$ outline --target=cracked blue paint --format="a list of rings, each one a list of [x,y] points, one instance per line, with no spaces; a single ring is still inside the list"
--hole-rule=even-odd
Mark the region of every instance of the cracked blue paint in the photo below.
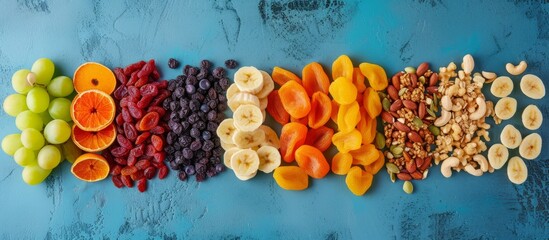
[[[312,0],[267,0],[255,1],[233,0],[187,1],[90,1],[19,0],[2,2],[0,10],[0,95],[2,99],[12,92],[10,82],[11,74],[21,68],[29,68],[38,57],[49,57],[58,65],[57,73],[71,74],[84,61],[100,61],[111,67],[123,66],[141,59],[156,59],[164,77],[170,80],[182,71],[166,68],[169,57],[178,58],[184,64],[196,64],[204,58],[220,65],[228,58],[237,59],[242,66],[254,65],[267,71],[278,65],[299,73],[303,65],[316,60],[329,69],[331,61],[341,54],[349,54],[354,61],[368,61],[382,64],[389,74],[426,60],[436,67],[458,60],[466,53],[474,54],[477,67],[505,74],[504,63],[527,59],[530,73],[539,75],[549,88],[549,30],[548,23],[549,4],[544,1],[462,1],[436,0],[374,1]],[[4,153],[0,162],[0,239],[330,239],[546,239],[549,234],[548,180],[549,148],[545,146],[538,160],[526,161],[530,174],[525,184],[516,186],[508,182],[505,169],[477,178],[459,172],[450,179],[441,177],[438,166],[433,168],[428,179],[414,184],[416,191],[411,195],[403,194],[400,184],[393,184],[384,173],[376,175],[372,187],[364,197],[356,197],[347,190],[343,177],[331,175],[321,180],[314,180],[306,192],[281,191],[270,175],[262,174],[247,182],[238,181],[229,171],[200,184],[194,181],[180,182],[172,172],[167,179],[150,181],[148,192],[140,193],[133,189],[116,189],[109,180],[91,184],[76,180],[70,172],[70,166],[66,161],[40,186],[26,186],[20,176],[21,169]],[[534,103],[540,107],[546,120],[540,131],[544,139],[549,139],[549,102],[526,99],[516,87],[512,94],[519,98],[519,109]],[[0,112],[0,137],[16,131],[14,119]],[[495,142],[503,126],[498,125],[489,130]],[[507,123],[521,125],[517,117]],[[530,131],[519,128],[525,134]]]

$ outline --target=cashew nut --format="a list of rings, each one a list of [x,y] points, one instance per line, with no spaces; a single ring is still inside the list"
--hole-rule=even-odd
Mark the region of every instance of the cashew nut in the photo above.
[[[474,61],[473,57],[469,54],[468,54],[463,57],[462,67],[463,71],[467,74],[469,74],[473,71],[474,67]]]
[[[498,76],[493,72],[482,71],[482,75],[485,79],[492,80],[496,78]]]
[[[517,65],[516,66],[511,63],[507,63],[506,66],[506,68],[507,72],[513,75],[519,75],[523,73],[526,69],[527,67],[527,63],[524,61],[522,61]]]
[[[488,171],[489,167],[488,161],[487,160],[484,156],[480,154],[477,154],[473,156],[472,159],[477,162],[480,166],[480,171],[481,169],[483,173],[484,172]]]
[[[483,175],[483,171],[480,169],[475,169],[471,164],[467,164],[464,169],[465,171],[474,176],[479,176]]]
[[[486,111],[486,105],[485,100],[480,97],[477,97],[476,100],[478,107],[475,112],[474,112],[469,115],[469,119],[472,120],[477,120],[483,117]]]
[[[445,95],[443,96],[442,96],[441,100],[441,104],[442,108],[448,111],[451,111],[452,109],[452,105],[453,105],[451,100],[449,96]]]
[[[435,120],[434,125],[438,127],[444,126],[447,122],[448,123],[451,118],[451,114],[450,112],[443,109],[442,111],[441,109],[441,116]]]
[[[450,157],[448,158],[442,162],[441,167],[441,172],[443,176],[447,178],[451,177],[452,173],[452,167],[457,167],[460,162],[458,158],[456,157]]]

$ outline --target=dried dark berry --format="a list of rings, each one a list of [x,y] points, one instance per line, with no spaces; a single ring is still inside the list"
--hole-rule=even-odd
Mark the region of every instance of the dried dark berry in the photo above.
[[[201,61],[200,64],[200,68],[206,69],[206,70],[210,68],[211,66],[211,62],[208,60],[205,59]]]
[[[196,76],[198,72],[198,69],[194,67],[190,67],[188,70],[187,75],[190,76]]]
[[[202,134],[202,139],[207,140],[211,139],[211,132],[207,131],[203,131]]]
[[[229,69],[233,69],[237,67],[238,65],[237,61],[233,59],[229,59],[225,61],[225,66]]]
[[[175,96],[176,98],[180,98],[184,96],[185,94],[185,89],[181,87],[177,87],[172,94],[172,96]]]
[[[201,141],[197,139],[198,140],[195,140],[191,143],[190,148],[192,151],[196,151],[202,148],[202,143]]]
[[[221,67],[217,67],[213,70],[212,74],[214,77],[220,79],[224,77],[225,75],[225,69]]]
[[[210,89],[211,85],[210,81],[206,79],[202,79],[201,81],[200,79],[199,86],[200,88],[204,90],[206,90]]]
[[[195,178],[197,182],[201,182],[205,180],[206,176],[204,173],[200,173],[196,175]]]
[[[188,94],[194,94],[196,91],[196,89],[194,85],[187,85],[186,84],[185,89]]]
[[[191,165],[185,167],[185,172],[189,175],[194,175],[195,173],[195,167]]]
[[[194,154],[193,155],[193,151],[189,148],[184,148],[182,151],[182,156],[186,159],[192,159]]]
[[[214,144],[211,140],[208,140],[204,141],[204,142],[202,146],[202,150],[207,151],[205,152],[209,152],[214,149]]]
[[[210,110],[210,106],[209,108],[208,104],[203,104],[200,106],[200,110],[203,112],[208,112]]]
[[[215,121],[217,117],[217,112],[216,112],[212,110],[213,111],[208,112],[207,116],[207,120],[210,121]]]
[[[178,176],[178,177],[181,181],[185,181],[187,178],[187,174],[183,171],[179,171]]]
[[[199,72],[196,77],[198,77],[196,78],[200,80],[202,79],[206,79],[208,72],[208,71],[209,70],[205,69],[202,68]]]
[[[185,83],[185,85],[196,85],[198,83],[198,79],[194,76],[191,75],[187,77]]]
[[[223,91],[228,89],[229,85],[229,79],[225,78],[221,78],[218,82]]]
[[[170,58],[168,62],[168,64],[169,68],[174,69],[178,68],[180,63],[176,59],[172,58]]]
[[[179,145],[183,146],[184,147],[190,146],[190,145],[193,140],[191,137],[192,136],[185,135],[180,137],[179,137],[178,141]]]

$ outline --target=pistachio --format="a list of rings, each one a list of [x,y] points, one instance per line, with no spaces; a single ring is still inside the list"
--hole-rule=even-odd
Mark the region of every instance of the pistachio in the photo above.
[[[404,70],[405,72],[410,74],[412,73],[416,73],[416,69],[415,68],[410,66],[411,67],[406,67]]]
[[[413,192],[413,184],[409,181],[405,181],[403,185],[403,189],[405,193],[410,194],[414,193]]]
[[[386,162],[386,167],[388,172],[391,173],[400,173],[400,171],[398,167],[393,163],[388,162],[387,164]]]
[[[415,117],[412,122],[416,127],[420,128],[422,127],[424,123],[423,122],[420,118],[416,117]]]
[[[387,98],[383,98],[382,102],[382,106],[385,111],[390,111],[390,108],[391,104],[389,99]]]
[[[404,88],[406,87],[402,88],[398,91],[398,96],[401,96],[405,94],[408,90],[408,88]]]
[[[403,148],[399,146],[392,146],[391,153],[396,156],[397,155],[401,155],[403,151]]]
[[[382,134],[378,132],[376,132],[375,143],[376,147],[381,150],[382,149],[385,147],[385,136]]]
[[[396,174],[394,173],[389,173],[390,177],[390,179],[394,184],[396,181]]]
[[[435,113],[431,110],[430,109],[426,109],[427,112],[430,116],[435,117],[436,117]]]
[[[436,136],[440,135],[440,129],[436,126],[432,125],[431,124],[428,128],[431,133]]]

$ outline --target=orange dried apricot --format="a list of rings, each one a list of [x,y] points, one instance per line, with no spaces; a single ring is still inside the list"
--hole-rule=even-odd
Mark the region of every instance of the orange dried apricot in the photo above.
[[[321,151],[323,152],[327,150],[330,146],[332,142],[331,141],[332,138],[334,133],[334,130],[330,128],[325,126],[322,126],[316,129],[309,129],[307,135],[305,142],[306,145],[310,145],[315,147]]]
[[[358,93],[363,93],[366,89],[367,87],[365,83],[365,78],[358,67],[355,67],[353,70],[353,83],[357,88]]]
[[[300,84],[302,84],[301,79],[296,75],[290,71],[287,70],[277,66],[276,65],[273,69],[272,75],[271,75],[274,82],[275,82],[281,86],[290,81],[295,81]]]
[[[311,128],[315,129],[325,125],[329,121],[332,111],[332,106],[330,98],[326,94],[322,92],[316,92],[312,95],[311,104],[311,110],[308,116],[308,124]]]
[[[379,152],[375,147],[373,144],[364,144],[358,149],[349,152],[353,157],[353,165],[360,165],[365,166],[369,165],[377,160],[379,156]]]
[[[305,190],[308,186],[308,175],[304,170],[297,166],[280,166],[274,170],[273,177],[278,185],[282,188],[286,190]]]
[[[376,161],[366,166],[364,166],[365,170],[375,175],[376,174],[382,169],[385,164],[385,159],[384,155],[380,150]]]
[[[361,63],[359,66],[360,69],[362,74],[368,79],[369,84],[374,90],[379,91],[384,90],[388,85],[388,81],[386,73],[384,69],[380,66],[376,64],[368,63]]]
[[[353,160],[353,158],[351,154],[347,153],[339,152],[332,158],[332,162],[331,169],[334,174],[343,175],[347,174],[351,168]]]
[[[331,102],[332,108],[331,115],[330,117],[333,122],[337,124],[337,118],[339,110],[339,104],[333,100]]]
[[[373,176],[370,172],[364,171],[359,167],[357,166],[353,166],[349,171],[347,174],[345,181],[348,188],[354,195],[361,196],[365,194],[371,186],[373,180]]]
[[[313,178],[323,178],[330,171],[330,167],[326,159],[321,151],[316,148],[312,146],[306,145],[302,145],[296,150],[295,154],[295,158],[297,163],[307,174]]]
[[[317,92],[322,92],[328,95],[328,89],[330,84],[329,79],[327,75],[320,64],[316,62],[312,62],[304,67],[302,71],[302,75],[303,81],[302,79],[303,86],[307,92],[310,97]]]
[[[277,90],[273,90],[268,96],[268,100],[267,111],[273,118],[274,120],[282,125],[283,125],[289,122],[290,116],[283,106],[279,95]]]
[[[306,92],[302,85],[295,81],[289,81],[284,84],[278,91],[282,104],[284,108],[292,117],[297,118],[301,118],[305,117],[309,113],[311,109],[311,105],[309,97]]]
[[[304,144],[307,134],[308,130],[306,126],[300,123],[292,122],[284,125],[282,128],[280,136],[280,150],[283,160],[287,162],[292,162],[294,159],[294,154],[297,148]]]

